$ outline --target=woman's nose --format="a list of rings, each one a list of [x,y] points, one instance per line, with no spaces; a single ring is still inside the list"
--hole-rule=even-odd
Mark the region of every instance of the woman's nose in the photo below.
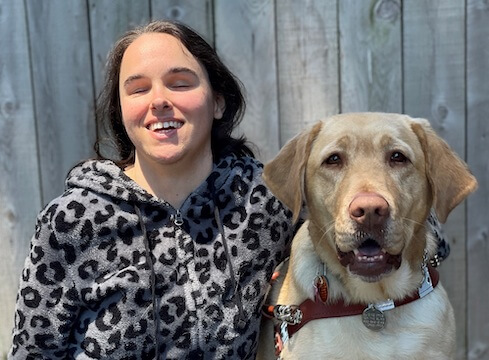
[[[166,109],[171,108],[171,103],[168,98],[164,95],[163,91],[155,91],[154,95],[152,99],[151,106],[152,109],[159,111]]]

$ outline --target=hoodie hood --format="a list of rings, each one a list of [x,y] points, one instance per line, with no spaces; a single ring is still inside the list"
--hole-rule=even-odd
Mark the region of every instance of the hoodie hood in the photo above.
[[[66,182],[66,190],[77,188],[111,197],[115,200],[121,200],[139,206],[146,204],[159,206],[163,203],[174,210],[172,206],[163,199],[159,199],[145,190],[129,177],[112,160],[89,160],[75,166],[69,173]],[[186,199],[179,210],[184,217],[196,218],[213,216],[214,206],[214,201],[219,202],[219,194],[225,194],[231,189],[236,187],[247,166],[242,160],[238,160],[233,154],[215,163],[210,175]],[[231,177],[231,169],[243,169]]]

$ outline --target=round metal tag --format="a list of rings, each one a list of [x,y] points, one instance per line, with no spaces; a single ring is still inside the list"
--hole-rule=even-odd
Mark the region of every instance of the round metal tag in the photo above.
[[[385,325],[386,319],[384,313],[372,306],[370,306],[363,311],[362,316],[362,321],[365,326],[369,329],[375,331],[379,331],[383,329]]]

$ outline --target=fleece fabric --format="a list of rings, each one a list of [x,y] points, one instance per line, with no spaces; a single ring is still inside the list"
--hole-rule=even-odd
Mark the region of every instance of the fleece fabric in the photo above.
[[[185,201],[180,209],[175,209],[168,203],[149,194],[128,177],[111,161],[90,160],[73,168],[66,181],[66,191],[47,205],[39,215],[30,250],[22,275],[17,302],[13,343],[8,359],[154,359],[158,349],[159,359],[255,359],[261,307],[273,270],[285,256],[295,229],[291,223],[291,214],[266,188],[261,178],[262,166],[255,158],[228,156],[218,162],[209,176]]]

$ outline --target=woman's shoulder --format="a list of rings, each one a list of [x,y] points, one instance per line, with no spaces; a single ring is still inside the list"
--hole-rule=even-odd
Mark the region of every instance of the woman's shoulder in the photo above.
[[[263,170],[263,165],[260,161],[253,157],[247,156],[235,157],[237,156],[228,156],[220,161],[217,168],[226,169],[228,170],[230,175],[236,176],[240,176],[250,182],[261,182],[261,177]]]
[[[59,240],[71,243],[75,243],[80,239],[94,234],[101,231],[103,227],[113,227],[117,217],[123,216],[122,213],[130,213],[131,208],[125,209],[125,203],[116,201],[112,198],[108,196],[82,188],[75,187],[68,189],[61,195],[50,201],[38,214],[36,226],[36,234],[41,232],[45,235],[53,235]]]

